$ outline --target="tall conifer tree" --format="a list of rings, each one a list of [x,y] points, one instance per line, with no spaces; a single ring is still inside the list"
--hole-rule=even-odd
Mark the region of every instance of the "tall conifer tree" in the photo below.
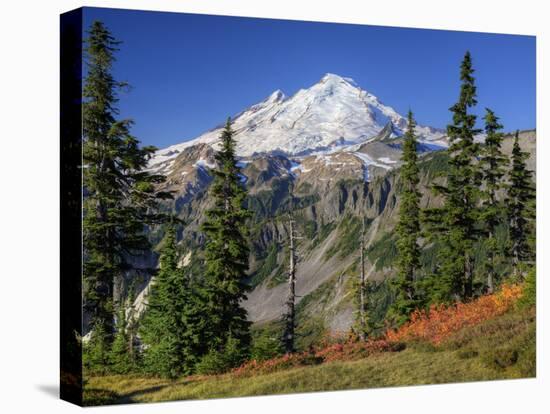
[[[114,323],[115,303],[115,289],[122,286],[122,273],[132,268],[129,258],[151,248],[144,232],[144,225],[158,223],[163,217],[154,211],[160,198],[168,198],[169,194],[155,191],[155,184],[163,182],[164,176],[150,174],[143,171],[156,148],[152,147],[140,148],[138,140],[130,134],[131,119],[117,120],[117,91],[125,85],[114,79],[111,72],[118,43],[101,22],[96,21],[91,25],[85,48],[87,73],[83,90],[83,185],[84,189],[83,222],[85,308],[91,315],[91,325],[96,331],[91,340],[106,342],[101,346],[89,345],[95,349],[108,349],[113,339],[115,328]]]
[[[215,157],[217,166],[213,171],[214,179],[209,191],[214,205],[207,211],[207,218],[202,228],[206,236],[206,249],[205,253],[206,267],[204,280],[208,311],[208,342],[212,350],[223,352],[229,339],[243,350],[248,350],[250,343],[249,323],[246,311],[241,305],[249,288],[245,282],[248,266],[249,248],[245,223],[250,214],[244,206],[246,191],[241,179],[240,169],[237,164],[235,149],[236,144],[231,127],[231,122],[229,118],[221,135],[220,148]]]
[[[419,263],[420,252],[418,241],[420,234],[420,194],[418,190],[419,178],[419,169],[417,163],[417,141],[415,133],[415,121],[412,113],[409,109],[408,116],[408,127],[404,138],[402,158],[403,165],[400,170],[401,185],[399,219],[396,230],[398,238],[397,243],[398,252],[397,273],[396,277],[392,282],[395,292],[395,301],[389,311],[396,324],[401,324],[406,321],[411,313],[419,304],[418,297],[415,287],[415,278]]]
[[[145,346],[143,362],[146,371],[169,378],[175,378],[183,374],[191,373],[197,360],[201,353],[202,331],[201,320],[208,316],[202,312],[198,295],[193,292],[188,279],[183,269],[178,267],[178,258],[175,228],[171,225],[162,243],[160,262],[160,269],[152,284],[151,290],[146,298],[147,306],[140,328],[140,335]]]
[[[426,217],[432,232],[438,239],[442,247],[438,256],[440,265],[436,272],[434,282],[429,293],[431,301],[446,302],[462,299],[469,300],[473,295],[474,257],[474,244],[478,237],[479,232],[477,228],[480,176],[476,158],[480,146],[474,142],[474,136],[480,131],[475,128],[476,115],[470,113],[470,109],[477,104],[475,80],[470,53],[466,52],[460,68],[460,78],[461,82],[459,101],[449,109],[453,114],[453,122],[447,128],[450,145],[448,150],[449,158],[449,171],[446,185],[437,185],[432,188],[444,198],[443,208],[426,210]]]
[[[519,142],[519,132],[516,132],[513,146],[512,157],[512,164],[510,174],[510,181],[506,203],[508,210],[508,214],[510,233],[510,252],[515,275],[520,274],[520,264],[524,261],[531,260],[534,255],[534,248],[529,239],[531,235],[534,235],[534,228],[535,210],[534,206],[535,198],[535,191],[532,178],[532,172],[527,169],[525,164],[528,154],[522,151]]]
[[[495,261],[498,250],[496,235],[497,227],[503,220],[503,207],[497,196],[503,185],[503,178],[505,174],[505,169],[506,159],[503,155],[501,149],[503,134],[500,132],[502,128],[498,118],[493,111],[487,108],[484,119],[486,136],[485,143],[481,151],[480,164],[484,187],[482,195],[482,207],[480,220],[483,224],[486,235],[487,260],[485,266],[485,270],[487,274],[487,292],[492,293],[494,289],[495,279]]]

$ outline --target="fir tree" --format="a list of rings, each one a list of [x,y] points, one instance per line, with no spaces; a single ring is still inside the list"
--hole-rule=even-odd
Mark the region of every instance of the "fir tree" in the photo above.
[[[449,109],[453,114],[453,123],[446,128],[450,143],[449,152],[449,171],[446,185],[436,185],[432,188],[444,198],[444,207],[425,211],[426,222],[430,225],[431,234],[437,237],[442,247],[438,253],[439,264],[429,295],[432,302],[447,302],[461,299],[470,300],[473,296],[474,256],[474,244],[479,234],[477,227],[480,178],[476,157],[480,146],[474,142],[474,136],[480,131],[475,128],[476,116],[468,111],[477,104],[475,80],[470,53],[466,52],[460,69],[461,88],[458,102]]]
[[[512,164],[509,176],[510,183],[509,185],[506,203],[508,211],[508,216],[511,242],[510,253],[515,275],[520,274],[520,263],[533,259],[534,253],[533,243],[530,243],[530,238],[532,234],[534,238],[534,228],[535,210],[534,206],[535,198],[535,191],[532,178],[532,172],[527,169],[525,164],[528,154],[522,151],[519,142],[519,132],[516,132],[513,146],[512,157]]]
[[[130,134],[131,120],[117,120],[117,92],[124,84],[116,81],[111,74],[115,53],[119,44],[101,22],[96,21],[91,26],[85,48],[87,71],[83,92],[83,184],[84,188],[83,221],[85,309],[91,314],[91,325],[94,329],[101,328],[102,335],[92,335],[97,340],[107,341],[96,349],[108,349],[113,340],[115,300],[115,287],[122,288],[122,273],[132,268],[127,258],[137,255],[150,248],[144,229],[144,224],[155,224],[161,220],[162,216],[154,213],[159,199],[170,197],[165,193],[156,193],[155,184],[163,182],[164,176],[152,175],[143,171],[155,147],[140,148],[138,140]]]
[[[419,305],[418,296],[415,289],[416,273],[419,266],[420,251],[418,241],[420,234],[420,194],[418,190],[419,178],[419,169],[417,163],[417,142],[415,134],[415,123],[412,112],[408,111],[408,126],[404,141],[402,158],[403,164],[400,170],[401,186],[400,198],[399,219],[396,230],[398,236],[397,245],[398,250],[397,273],[396,277],[392,282],[395,293],[395,300],[390,310],[391,317],[399,325],[406,321],[411,313]]]
[[[167,232],[161,249],[160,264],[160,270],[154,280],[147,299],[147,306],[139,331],[144,347],[143,363],[146,371],[155,374],[170,378],[175,378],[183,374],[191,373],[200,354],[200,348],[202,339],[201,334],[200,319],[204,318],[197,296],[191,290],[188,279],[182,269],[178,267],[178,259],[175,228],[171,226]]]
[[[496,235],[497,228],[503,220],[503,207],[497,196],[503,185],[502,181],[505,174],[505,168],[506,160],[501,151],[501,147],[503,135],[500,131],[502,128],[498,118],[493,111],[487,108],[484,119],[486,136],[485,143],[481,151],[480,164],[484,187],[482,195],[482,208],[480,218],[481,223],[484,223],[484,228],[486,236],[487,259],[485,265],[485,270],[487,274],[487,292],[492,293],[494,289],[495,279],[495,262],[498,251]]]
[[[130,337],[128,334],[126,313],[125,306],[120,306],[120,308],[117,316],[116,327],[116,331],[113,343],[110,352],[109,360],[110,364],[110,370],[118,374],[125,374],[131,371],[134,367],[132,357],[130,342]]]
[[[214,204],[207,212],[207,218],[202,227],[206,236],[205,259],[205,289],[208,311],[208,342],[214,352],[223,352],[229,337],[234,342],[238,342],[243,350],[247,350],[250,343],[249,323],[246,311],[241,305],[249,288],[245,283],[249,252],[245,222],[250,213],[244,208],[246,191],[241,181],[241,177],[235,154],[235,142],[229,118],[221,135],[220,149],[216,154],[217,167],[213,171],[214,179],[210,189],[210,196]]]
[[[83,366],[87,371],[99,374],[104,374],[108,372],[111,360],[110,359],[110,350],[104,325],[98,321],[95,325],[93,325],[90,334],[89,340],[83,344]]]

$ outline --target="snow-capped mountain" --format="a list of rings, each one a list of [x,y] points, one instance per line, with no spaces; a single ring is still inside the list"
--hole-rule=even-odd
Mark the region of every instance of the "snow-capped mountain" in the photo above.
[[[282,153],[288,156],[301,156],[317,152],[333,151],[369,141],[389,127],[394,137],[402,134],[407,124],[406,118],[389,106],[384,105],[376,96],[362,89],[351,79],[332,74],[326,74],[319,82],[307,89],[301,89],[291,97],[287,97],[278,89],[263,101],[250,107],[233,118],[233,127],[238,145],[237,150],[239,156],[250,156],[263,153]],[[200,143],[215,145],[219,138],[222,127],[217,127],[194,139],[158,151],[150,163],[152,169],[167,171],[179,153],[186,148]],[[421,140],[435,142],[440,142],[445,132],[428,126],[417,126],[416,130]]]

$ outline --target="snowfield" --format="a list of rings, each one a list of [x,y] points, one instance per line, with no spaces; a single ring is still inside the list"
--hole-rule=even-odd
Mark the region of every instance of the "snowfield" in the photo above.
[[[291,156],[310,155],[316,153],[331,153],[372,139],[390,122],[399,137],[407,126],[407,120],[392,108],[383,104],[376,96],[362,89],[351,79],[332,74],[326,74],[319,82],[307,89],[301,89],[290,98],[278,89],[263,101],[247,109],[234,117],[233,126],[237,143],[237,155],[244,157],[265,153],[281,153]],[[194,139],[157,151],[149,164],[150,169],[156,171],[166,171],[170,169],[170,163],[184,149],[200,143],[208,144],[215,147],[223,127],[219,126]],[[441,145],[444,131],[426,126],[417,126],[416,130],[420,139],[428,145],[432,142],[437,146]]]

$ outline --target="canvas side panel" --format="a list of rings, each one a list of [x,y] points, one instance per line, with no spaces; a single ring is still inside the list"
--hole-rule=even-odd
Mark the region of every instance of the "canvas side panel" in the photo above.
[[[60,189],[61,196],[60,203],[60,247],[60,271],[60,398],[82,406],[82,352],[80,339],[82,332],[82,218],[82,87],[82,8],[61,14],[60,27]]]

